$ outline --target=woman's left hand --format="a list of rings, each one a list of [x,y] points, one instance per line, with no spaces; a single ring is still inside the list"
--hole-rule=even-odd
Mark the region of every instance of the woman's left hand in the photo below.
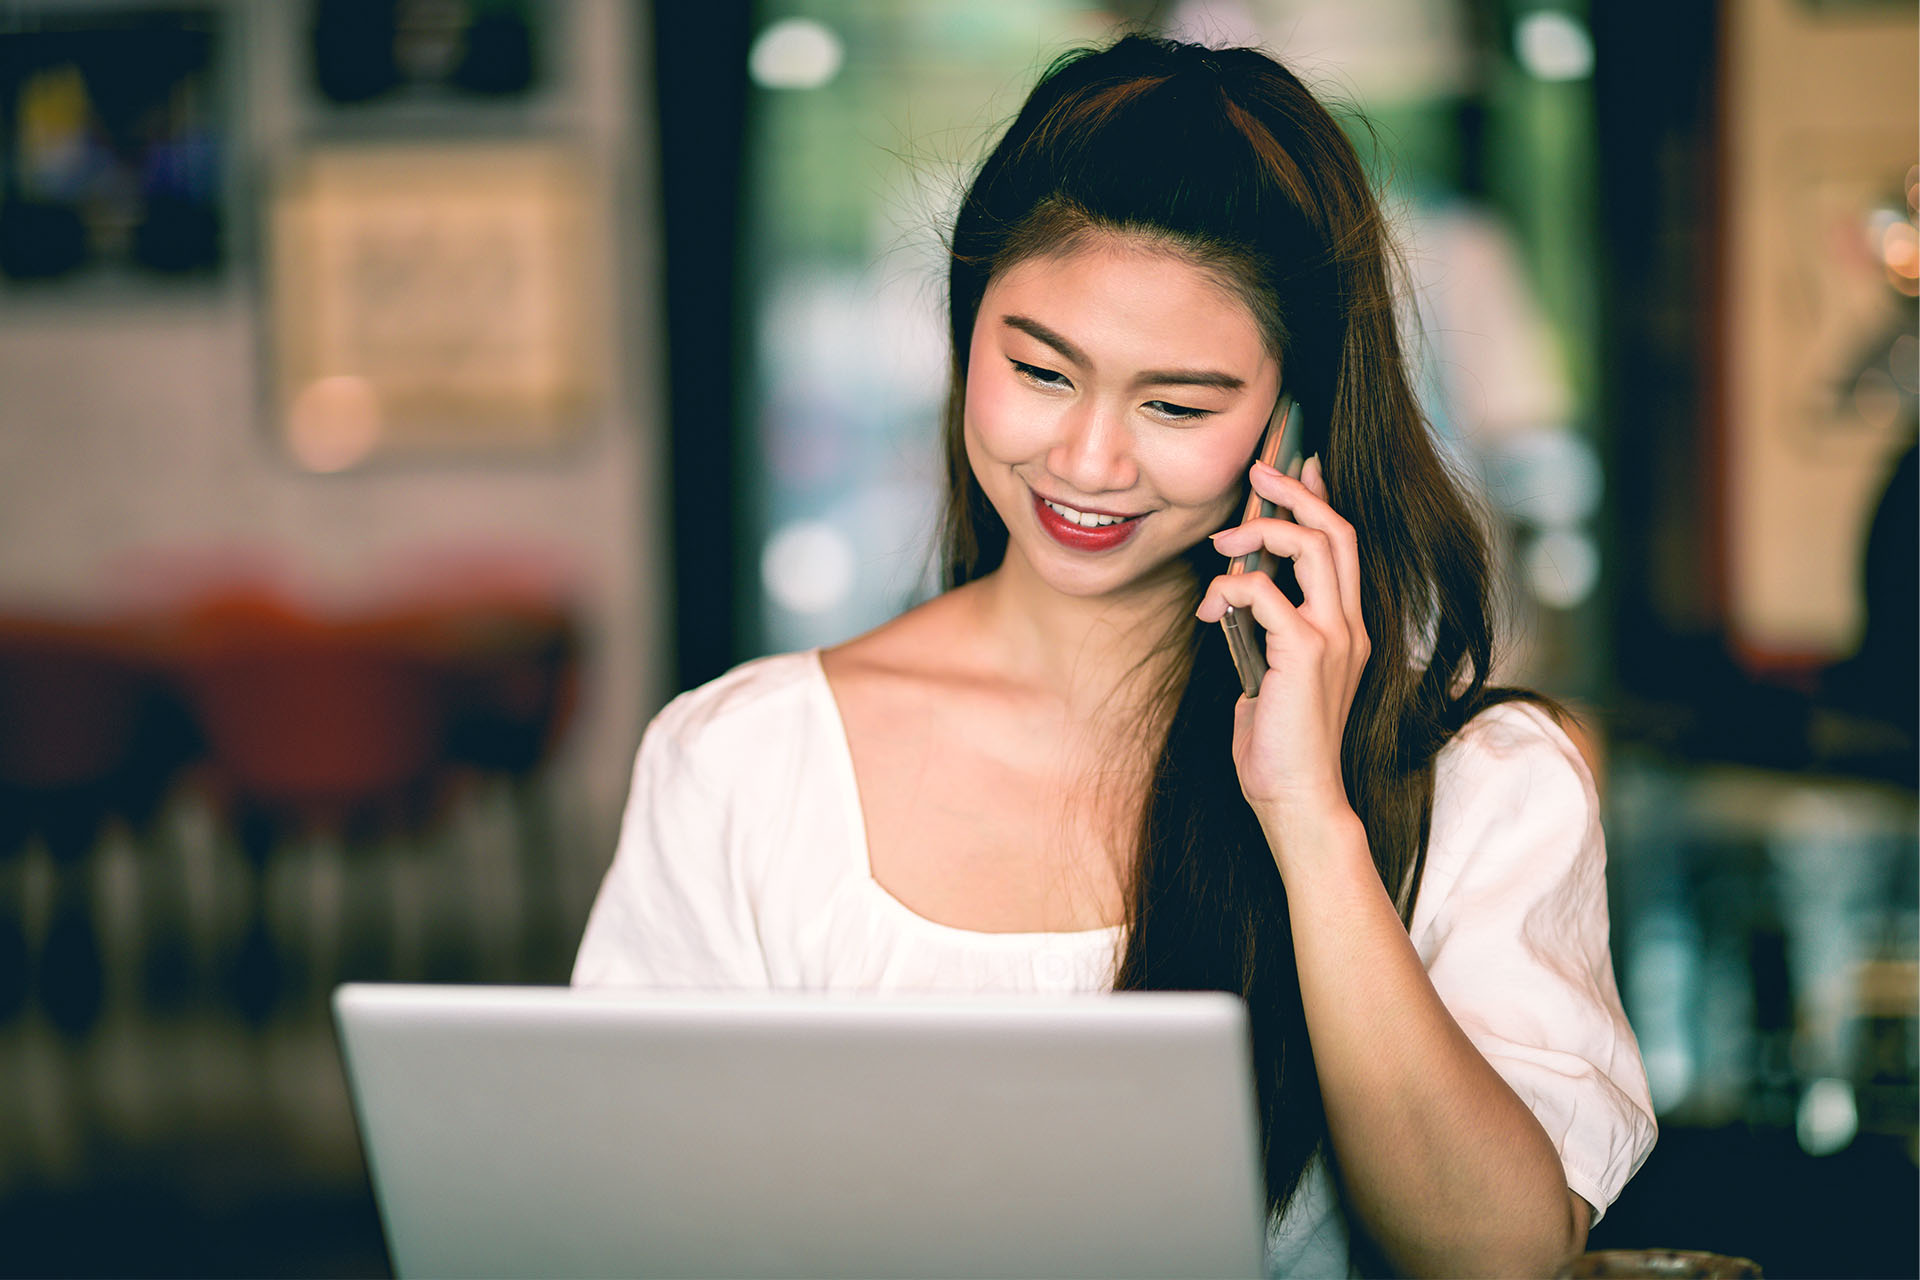
[[[1291,513],[1291,518],[1257,518],[1214,535],[1214,547],[1228,558],[1262,548],[1293,560],[1303,602],[1296,607],[1270,578],[1260,573],[1222,574],[1212,580],[1196,612],[1202,621],[1219,622],[1229,605],[1248,611],[1265,632],[1268,670],[1256,699],[1241,698],[1237,707],[1233,751],[1244,795],[1273,838],[1297,831],[1304,837],[1352,816],[1342,775],[1341,752],[1345,723],[1371,648],[1362,615],[1357,540],[1353,527],[1330,506],[1317,457],[1308,461],[1299,480],[1257,462],[1251,470],[1252,488],[1264,498]]]

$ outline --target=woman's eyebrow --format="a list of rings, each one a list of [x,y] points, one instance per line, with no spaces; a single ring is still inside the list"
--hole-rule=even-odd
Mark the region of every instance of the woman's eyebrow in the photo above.
[[[1053,348],[1068,360],[1088,369],[1093,368],[1093,362],[1083,351],[1064,337],[1037,321],[1025,316],[1014,314],[1006,314],[1001,317],[1003,324],[1026,333],[1037,340]]]
[[[1215,370],[1146,370],[1133,379],[1134,387],[1177,385],[1213,387],[1231,391],[1242,390],[1245,385],[1244,380],[1231,374]],[[1000,317],[1004,325],[1021,331],[1052,348],[1068,360],[1090,371],[1094,366],[1090,358],[1069,340],[1032,318],[1015,314],[1007,314]]]

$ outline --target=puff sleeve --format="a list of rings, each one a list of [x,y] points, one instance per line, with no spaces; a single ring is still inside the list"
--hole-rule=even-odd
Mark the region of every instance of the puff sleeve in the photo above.
[[[615,856],[591,910],[573,970],[572,985],[699,989],[737,989],[769,986],[768,972],[738,856],[737,818],[723,788],[701,775],[697,748],[702,723],[688,694],[659,713],[642,737]]]
[[[1539,1120],[1560,1153],[1568,1187],[1593,1206],[1597,1222],[1655,1143],[1656,1128],[1640,1053],[1618,996],[1610,958],[1604,843],[1597,792],[1585,762],[1565,732],[1537,707],[1509,702],[1479,715],[1444,749],[1438,762],[1427,861],[1410,933],[1435,989],[1467,1036]]]

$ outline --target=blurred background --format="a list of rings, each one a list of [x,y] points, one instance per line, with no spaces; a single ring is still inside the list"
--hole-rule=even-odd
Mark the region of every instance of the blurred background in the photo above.
[[[652,5],[633,0],[0,0],[0,1273],[382,1275],[388,1268],[324,1004],[341,979],[559,983],[609,857],[638,732],[665,699],[750,657],[854,635],[927,593],[943,373],[941,228],[968,173],[1052,55],[1129,23],[1217,43],[1263,43],[1374,127],[1355,126],[1404,240],[1428,413],[1495,516],[1506,574],[1507,676],[1567,698],[1585,713],[1608,818],[1615,962],[1663,1123],[1660,1146],[1593,1236],[1593,1247],[1673,1246],[1751,1255],[1773,1275],[1920,1275],[1916,1244],[1916,279],[1916,12],[1900,0],[1112,0],[806,0]]]

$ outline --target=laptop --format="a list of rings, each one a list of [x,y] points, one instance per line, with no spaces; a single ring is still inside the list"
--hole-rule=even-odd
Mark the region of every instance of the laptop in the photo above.
[[[923,997],[765,993],[715,995],[572,989],[347,984],[333,1000],[359,1128],[397,1276],[1102,1276],[1256,1276],[1263,1266],[1264,1217],[1246,1012],[1238,998],[1216,993]]]

